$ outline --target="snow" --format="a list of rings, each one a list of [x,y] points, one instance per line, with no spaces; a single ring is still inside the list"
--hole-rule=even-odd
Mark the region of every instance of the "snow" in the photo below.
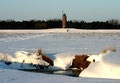
[[[100,59],[98,60],[95,62],[94,62],[80,74],[80,77],[87,77],[102,78],[107,78],[116,79],[120,79],[120,70],[119,72],[120,68],[120,59],[119,61],[120,56],[120,52],[113,52],[109,51],[106,53],[102,53],[98,55],[97,56],[100,56],[98,58]],[[95,61],[96,59],[96,55],[95,57],[95,58],[94,57],[94,56],[89,56],[91,57],[87,59],[87,60],[92,62],[92,58],[95,59]]]
[[[3,33],[69,33],[67,32],[72,33],[120,33],[120,30],[114,30],[112,29],[113,30],[108,29],[110,30],[99,30],[101,29],[97,30],[88,30],[82,29],[78,29],[70,28],[72,29],[67,28],[63,29],[55,28],[57,29],[50,29],[36,30],[1,30],[0,32]]]
[[[75,58],[74,55],[73,55],[69,53],[63,53],[55,55],[54,66],[58,67],[65,70],[69,68],[72,64],[73,59]]]
[[[35,54],[28,52],[22,51],[18,51],[14,54],[16,55],[15,58],[16,56],[16,61],[20,63],[22,63],[24,59],[24,63],[29,63],[42,65],[46,65],[46,66],[50,64],[48,63],[43,60],[42,61],[42,56],[38,56]],[[40,60],[37,59],[38,57],[39,59]]]
[[[50,57],[54,60],[55,66],[63,69],[67,69],[71,64],[71,63],[74,58],[73,56],[77,54],[87,54],[90,56],[87,60],[92,62],[92,64],[80,74],[80,77],[72,77],[63,75],[47,74],[40,73],[28,72],[17,70],[14,69],[16,68],[11,69],[0,62],[0,77],[1,83],[22,83],[20,82],[27,83],[34,83],[32,82],[38,83],[42,82],[43,83],[79,83],[77,82],[87,83],[89,82],[94,83],[98,82],[99,83],[107,83],[105,82],[114,83],[120,83],[120,78],[119,67],[120,61],[119,63],[120,46],[119,41],[120,43],[120,30],[83,30],[71,29],[67,32],[68,29],[50,29],[46,30],[1,30],[0,33],[0,59],[1,59],[5,58],[2,56],[6,55],[11,61],[17,60],[21,62],[25,59],[26,59],[26,63],[31,61],[28,61],[32,59],[28,55],[30,51],[34,55],[39,47],[43,50],[43,53]],[[110,48],[115,48],[118,50],[115,52],[110,52],[103,54],[101,51]],[[20,53],[24,54],[22,55],[24,56],[19,56]],[[93,59],[97,60],[94,64]],[[111,60],[112,57],[112,62]]]
[[[102,79],[88,78],[84,78],[72,77],[60,75],[54,75],[46,74],[38,73],[26,72],[17,70],[1,69],[0,70],[0,80],[1,80],[0,82],[3,83],[42,83],[40,82],[45,83],[79,83],[77,82],[86,83],[90,83],[88,82],[93,83],[97,83],[95,82],[100,83],[119,83],[120,81],[120,80],[108,79]]]
[[[1,53],[0,55],[0,59],[3,63],[4,65],[4,62],[10,62],[13,64],[8,65],[10,68],[15,69],[36,69],[36,68],[32,66],[33,65],[40,65],[49,66],[49,63],[45,62],[42,58],[42,56],[37,56],[35,52],[35,54],[33,53],[22,51],[18,51],[15,53],[15,57],[13,57],[10,55]],[[31,66],[30,65],[31,63]]]

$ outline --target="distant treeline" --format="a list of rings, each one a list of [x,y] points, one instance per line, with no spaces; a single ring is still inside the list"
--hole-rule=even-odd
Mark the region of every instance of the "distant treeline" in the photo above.
[[[1,20],[0,23],[0,29],[46,29],[57,28],[61,28],[62,26],[62,20],[56,19],[52,19],[54,20],[41,21],[43,20],[38,20],[22,21],[6,20]],[[119,20],[111,19],[113,20],[109,20],[105,22],[99,21],[88,22],[82,21],[67,21],[67,28],[71,28],[82,29],[120,29],[120,25]]]

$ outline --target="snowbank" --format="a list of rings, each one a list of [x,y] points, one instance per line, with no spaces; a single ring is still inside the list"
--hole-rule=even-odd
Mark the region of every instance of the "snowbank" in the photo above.
[[[74,55],[73,55],[69,53],[62,53],[55,55],[54,66],[58,67],[65,70],[69,68],[72,64],[73,59],[75,58]]]
[[[47,62],[43,60],[41,56],[36,56],[36,54],[28,52],[22,51],[18,51],[15,53],[15,57],[13,57],[7,54],[0,53],[0,59],[2,62],[3,64],[4,62],[7,63],[3,65],[7,65],[11,68],[16,69],[37,69],[37,67],[32,66],[34,65],[38,65],[49,66],[49,62],[48,64]]]
[[[92,61],[93,58],[94,60],[95,58],[96,62],[91,63],[89,67],[82,72],[79,76],[82,77],[86,77],[101,78],[107,78],[116,79],[120,79],[120,59],[119,61],[120,57],[120,52],[119,51],[117,52],[112,52],[108,51],[107,53],[102,53],[98,55],[94,56],[96,55],[94,55],[87,59],[90,61]]]

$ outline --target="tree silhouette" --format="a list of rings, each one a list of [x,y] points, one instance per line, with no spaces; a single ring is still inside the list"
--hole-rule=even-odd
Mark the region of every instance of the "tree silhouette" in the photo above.
[[[4,21],[6,20],[1,20],[0,23],[0,29],[43,29],[58,28],[62,28],[62,20],[58,19],[51,19],[46,21],[42,20],[37,20],[23,21],[25,20],[21,21],[16,21],[9,19],[11,20],[8,20]],[[82,29],[91,29],[89,30],[94,29],[120,29],[120,24],[119,20],[113,19],[107,21],[106,22],[100,21],[86,22],[82,20],[83,21],[71,21],[73,20],[67,21],[67,28],[71,28]]]

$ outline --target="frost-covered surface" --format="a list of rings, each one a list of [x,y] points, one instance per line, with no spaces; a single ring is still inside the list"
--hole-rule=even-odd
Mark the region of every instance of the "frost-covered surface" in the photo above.
[[[2,53],[10,55],[15,58],[14,54],[15,52],[20,51],[25,51],[29,52],[36,53],[37,49],[40,48],[43,50],[43,53],[50,57],[58,63],[56,66],[59,67],[63,64],[62,68],[67,68],[71,63],[71,59],[72,61],[73,57],[70,57],[76,54],[92,54],[96,55],[100,54],[102,50],[110,48],[116,48],[117,50],[116,54],[114,55],[118,55],[120,50],[120,31],[118,30],[104,30],[106,31],[100,30],[89,30],[91,31],[85,30],[80,30],[70,29],[68,33],[67,30],[68,29],[54,29],[50,30],[44,30],[26,31],[20,30],[22,31],[5,31],[7,30],[0,31],[0,53]],[[99,83],[120,83],[120,80],[115,79],[111,79],[107,78],[108,79],[91,78],[79,77],[78,78],[60,75],[54,75],[38,73],[26,72],[15,70],[8,69],[8,68],[3,65],[0,64],[0,77],[1,83],[22,83],[20,82],[29,83],[34,83],[32,82],[39,83],[41,82],[46,83],[58,83],[56,82],[65,83],[79,83],[77,82],[87,83],[89,82],[94,83],[98,82]],[[107,54],[109,55],[105,55],[103,59],[102,59],[104,63],[108,65],[110,62],[110,60],[105,58],[108,56],[112,56],[114,53]],[[97,61],[96,64],[99,64],[99,58],[96,57]],[[64,60],[63,56],[67,56],[66,57]],[[113,61],[115,61],[119,60],[118,58]],[[69,57],[68,58],[69,53],[71,56]],[[113,64],[117,63],[120,64],[117,62],[113,63]],[[98,68],[102,69],[101,67]],[[90,67],[92,65],[91,63]],[[62,63],[61,61],[62,59]]]

